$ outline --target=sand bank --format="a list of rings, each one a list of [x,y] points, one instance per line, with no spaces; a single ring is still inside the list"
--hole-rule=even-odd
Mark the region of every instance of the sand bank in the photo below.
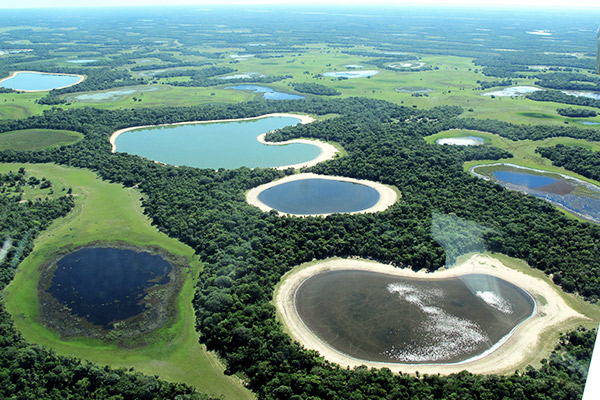
[[[317,157],[306,162],[276,167],[275,168],[279,170],[284,170],[290,168],[299,169],[313,166],[321,162],[334,158],[338,151],[333,145],[318,140],[308,139],[296,139],[280,142],[269,142],[265,141],[265,136],[269,133],[263,133],[256,138],[261,143],[268,145],[286,145],[294,143],[300,143],[313,145],[319,147],[321,152]]]
[[[52,89],[31,90],[13,89],[21,92],[44,92],[56,89],[62,89],[68,87],[73,86],[82,82],[85,78],[85,76],[76,74],[58,73],[53,73],[34,71],[15,71],[9,76],[0,80],[0,84],[5,81],[14,77],[20,73],[32,73],[49,75],[53,75],[74,76],[79,77],[78,81],[72,84],[59,87]]]
[[[291,175],[275,181],[264,184],[250,190],[246,194],[246,199],[248,203],[259,208],[265,212],[270,212],[272,208],[260,201],[258,197],[261,192],[277,185],[288,182],[304,179],[312,179],[316,178],[321,179],[343,181],[365,185],[377,190],[380,196],[378,202],[370,208],[347,214],[372,213],[384,211],[396,202],[398,198],[398,194],[392,187],[376,182],[365,180],[361,180],[345,177],[329,176],[310,173],[300,173],[302,174]],[[331,214],[316,214],[304,215],[290,214],[279,212],[279,215],[314,216],[326,216]]]
[[[150,128],[155,127],[172,126],[192,124],[203,124],[225,122],[232,122],[254,120],[270,117],[290,117],[299,119],[301,124],[306,124],[314,122],[315,119],[307,115],[283,113],[272,113],[255,117],[231,119],[212,120],[202,121],[180,122],[155,125],[149,125],[137,126],[126,128],[116,131],[110,136],[109,140],[112,147],[112,153],[116,152],[117,148],[116,143],[116,139],[122,134],[132,130]],[[271,144],[284,144],[293,142],[293,141],[274,143],[264,142],[264,133],[261,139],[256,138],[262,143]],[[327,145],[326,143],[310,141],[310,144],[318,145],[321,144]],[[320,145],[321,151],[323,154],[325,151]]]
[[[476,255],[450,269],[427,273],[423,271],[416,272],[370,261],[355,259],[331,259],[296,267],[285,275],[275,293],[274,301],[279,317],[289,331],[292,337],[307,348],[319,351],[325,359],[343,366],[352,367],[362,365],[378,368],[387,367],[393,371],[406,373],[449,374],[467,370],[473,373],[489,374],[494,373],[511,373],[525,363],[534,362],[539,358],[540,346],[544,344],[545,333],[567,322],[582,321],[588,319],[569,307],[559,293],[560,289],[542,280],[510,268],[490,256]],[[484,357],[476,357],[456,364],[407,364],[372,362],[356,359],[331,348],[310,331],[299,317],[296,310],[294,300],[296,290],[303,281],[316,274],[327,271],[343,269],[362,270],[396,275],[406,277],[432,279],[446,278],[475,273],[491,275],[512,283],[527,291],[536,300],[536,310],[534,315],[520,325],[505,342]]]

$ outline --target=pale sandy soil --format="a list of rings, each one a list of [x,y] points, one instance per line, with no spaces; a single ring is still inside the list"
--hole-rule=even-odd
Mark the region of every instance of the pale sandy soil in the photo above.
[[[109,140],[111,144],[113,153],[117,151],[116,140],[122,133],[132,130],[155,127],[184,125],[189,124],[203,124],[223,122],[231,122],[253,120],[271,117],[287,117],[298,118],[301,124],[307,124],[315,121],[315,119],[307,115],[280,113],[272,113],[255,117],[232,119],[213,120],[184,122],[173,123],[154,125],[150,125],[138,126],[126,128],[116,131],[111,135]],[[274,144],[279,144],[281,143],[272,143],[264,142],[264,134],[262,135],[262,140],[257,138],[261,143]],[[322,142],[312,142],[311,140],[310,144],[318,145]],[[323,154],[325,150],[320,146]],[[282,144],[289,142],[283,142]],[[294,141],[289,141],[290,143]]]
[[[482,255],[475,255],[464,262],[449,269],[428,273],[422,271],[416,272],[370,261],[355,259],[331,259],[294,268],[283,277],[280,285],[275,294],[274,301],[279,317],[289,331],[292,337],[307,348],[319,351],[323,357],[344,367],[364,365],[378,368],[387,367],[393,371],[406,373],[449,374],[467,370],[473,373],[489,374],[494,373],[510,373],[524,363],[535,358],[539,350],[539,344],[545,340],[545,333],[554,327],[561,325],[568,321],[587,320],[587,318],[569,307],[560,295],[557,288],[542,280],[507,267],[495,258]],[[422,364],[418,365],[372,362],[357,359],[338,352],[323,342],[308,329],[297,314],[294,302],[295,293],[300,284],[309,277],[322,272],[344,269],[372,271],[406,277],[438,279],[474,273],[491,275],[512,283],[527,291],[536,300],[536,310],[533,316],[521,324],[505,342],[489,353],[460,363],[450,364]]]
[[[380,196],[378,202],[371,208],[355,212],[348,214],[367,213],[372,213],[384,211],[396,202],[398,198],[397,192],[392,188],[381,183],[365,180],[361,180],[345,177],[319,175],[312,173],[302,173],[284,177],[284,178],[264,184],[250,190],[246,194],[246,199],[248,203],[259,208],[265,212],[272,210],[272,208],[260,201],[258,197],[261,192],[277,185],[288,182],[304,179],[316,178],[320,179],[344,181],[361,184],[368,186],[378,191]],[[325,216],[331,214],[312,214],[309,216]],[[295,215],[297,214],[288,214],[279,212],[279,215]],[[296,215],[298,216],[304,216],[306,215]]]
[[[17,74],[22,73],[34,73],[52,75],[56,75],[75,76],[80,77],[78,81],[72,84],[58,87],[54,89],[60,89],[76,85],[83,81],[86,77],[82,75],[73,74],[59,73],[51,73],[35,71],[15,71],[9,76],[0,80],[0,84],[1,83],[16,76]],[[50,89],[36,90],[28,90],[14,89],[21,92],[41,92],[50,91]]]
[[[290,168],[299,169],[313,166],[321,162],[334,158],[334,157],[338,151],[333,145],[318,140],[300,139],[294,139],[282,142],[266,142],[264,137],[268,134],[265,133],[258,136],[257,140],[261,143],[269,145],[285,145],[295,143],[301,143],[313,145],[319,147],[321,151],[320,155],[314,159],[303,163],[293,164],[276,167],[279,170],[284,170]]]

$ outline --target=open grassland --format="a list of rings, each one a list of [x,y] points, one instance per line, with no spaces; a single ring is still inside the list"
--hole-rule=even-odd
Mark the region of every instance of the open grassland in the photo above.
[[[433,69],[425,71],[399,71],[381,68],[372,64],[376,58],[345,54],[341,50],[316,44],[292,54],[286,53],[281,57],[264,59],[253,57],[233,59],[228,55],[242,53],[244,49],[200,47],[196,50],[208,52],[222,52],[223,56],[216,60],[195,56],[177,55],[182,61],[203,63],[210,62],[219,67],[229,67],[238,70],[230,75],[253,72],[264,75],[291,75],[293,78],[267,84],[251,83],[270,87],[278,91],[296,93],[290,85],[293,82],[322,84],[340,91],[342,97],[361,96],[386,100],[394,103],[423,108],[446,105],[457,105],[466,109],[465,116],[485,119],[489,118],[520,124],[555,124],[576,123],[576,119],[564,117],[557,114],[556,108],[565,106],[557,103],[532,101],[520,96],[492,98],[481,94],[503,88],[495,88],[482,91],[477,81],[491,81],[499,79],[483,75],[480,67],[476,66],[471,59],[463,57],[420,55],[418,61]],[[224,80],[221,85],[210,87],[177,87],[167,84],[173,80],[186,81],[187,77],[150,79],[159,90],[144,92],[140,91],[107,101],[81,101],[76,99],[77,95],[110,92],[120,88],[96,92],[76,93],[62,96],[69,102],[59,106],[65,108],[93,107],[107,109],[170,106],[186,106],[219,103],[232,103],[262,99],[262,95],[244,91],[225,89],[226,87],[242,83],[235,79]],[[20,118],[38,114],[51,107],[38,104],[34,101],[47,95],[43,93],[12,93],[0,94],[0,103],[7,107],[0,107],[0,118]],[[362,65],[364,70],[378,70],[379,74],[369,78],[341,79],[321,76],[324,72],[347,71],[346,65]],[[405,87],[419,87],[431,89],[425,94],[402,93],[397,90]],[[138,60],[138,64],[167,65],[155,57],[142,60]],[[536,80],[529,78],[513,79],[514,84],[532,86]],[[374,52],[373,48],[358,46],[349,50]],[[203,69],[207,66],[176,68],[181,69]],[[151,71],[131,72],[137,77]],[[577,125],[585,129],[597,129],[597,127]],[[600,117],[585,119],[600,122]],[[74,54],[63,59],[78,58]],[[394,63],[392,57],[387,64]],[[78,67],[86,68],[84,63]]]
[[[83,138],[83,134],[77,132],[64,130],[38,129],[29,129],[27,130],[12,131],[0,133],[0,151],[4,150],[27,151],[39,150],[72,144]]]
[[[23,166],[30,175],[48,178],[57,187],[71,187],[76,200],[76,207],[67,217],[57,220],[36,239],[34,250],[21,264],[14,279],[5,291],[6,307],[13,316],[16,326],[28,341],[49,347],[60,354],[76,356],[102,365],[107,364],[115,367],[134,368],[145,373],[158,376],[169,381],[184,382],[197,387],[200,391],[230,399],[252,398],[250,392],[243,388],[238,378],[223,375],[223,367],[215,356],[207,351],[198,343],[192,301],[195,281],[201,268],[200,264],[192,249],[156,230],[142,213],[139,191],[103,181],[90,171],[47,164],[0,164],[0,173],[17,170]],[[58,249],[67,245],[81,246],[94,241],[125,241],[140,247],[159,246],[174,254],[185,257],[189,261],[190,269],[184,272],[185,282],[177,301],[178,317],[150,335],[147,347],[129,349],[121,348],[96,340],[82,338],[65,340],[38,322],[39,311],[37,286],[40,276],[39,266]]]

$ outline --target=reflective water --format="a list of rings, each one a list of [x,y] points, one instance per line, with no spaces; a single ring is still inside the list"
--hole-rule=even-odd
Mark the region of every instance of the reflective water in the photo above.
[[[171,265],[161,257],[144,252],[114,248],[83,248],[65,256],[58,261],[51,285],[47,292],[60,302],[71,309],[71,313],[109,330],[114,322],[127,319],[143,312],[145,308],[144,299],[147,290],[154,286],[166,284],[170,281],[168,275],[172,269]]]
[[[442,138],[436,140],[436,143],[442,145],[451,145],[472,146],[480,145],[484,144],[484,139],[480,137],[472,136],[468,136],[464,137]]]
[[[348,79],[359,78],[370,77],[375,75],[379,73],[379,71],[373,70],[362,70],[360,71],[344,71],[328,72],[321,74],[324,76],[338,78],[336,77],[350,78]]]
[[[537,91],[542,90],[538,88],[529,86],[517,86],[515,87],[511,87],[491,92],[483,93],[482,96],[496,96],[500,97],[515,96],[520,96]]]
[[[288,100],[301,99],[305,98],[302,96],[280,92],[275,91],[275,90],[268,87],[253,85],[237,85],[235,86],[226,87],[225,89],[242,90],[247,91],[251,91],[255,93],[262,93],[264,99],[269,100]]]
[[[256,138],[261,134],[288,126],[295,125],[300,121],[296,118],[286,117],[270,117],[250,121],[228,122],[201,124],[188,124],[138,129],[123,133],[116,139],[117,151],[134,154],[171,165],[185,165],[193,167],[214,169],[223,168],[233,169],[244,166],[252,168],[259,167],[275,167],[300,163],[314,159],[321,154],[320,148],[316,145],[297,143],[282,146],[268,145],[258,142]]]
[[[300,215],[311,215],[335,213],[346,213],[364,210],[374,206],[378,201],[380,196],[378,191],[366,185],[343,181],[313,178],[315,179],[304,179],[283,183],[262,191],[257,198],[269,207],[284,213]]]
[[[18,90],[50,90],[72,85],[79,81],[81,77],[69,75],[62,75],[46,74],[31,72],[19,72],[13,77],[3,81],[0,85],[2,87]]]
[[[600,223],[600,187],[577,179],[559,174],[519,167],[509,164],[497,165],[479,166],[472,168],[472,172],[477,176],[486,179],[490,179],[507,188],[530,194],[553,203],[562,208],[593,222]]]
[[[526,292],[512,284],[492,276],[477,274],[440,280],[406,278],[373,272],[351,270],[328,271],[314,276],[302,283],[296,292],[295,303],[298,315],[310,330],[328,345],[345,354],[359,359],[382,362],[419,364],[426,363],[455,363],[480,355],[505,339],[516,326],[532,315],[535,305],[533,299]]]
[[[124,96],[136,93],[149,92],[159,90],[159,87],[141,87],[137,88],[120,89],[105,92],[87,93],[74,96],[70,96],[73,100],[80,101],[116,101],[124,97]]]

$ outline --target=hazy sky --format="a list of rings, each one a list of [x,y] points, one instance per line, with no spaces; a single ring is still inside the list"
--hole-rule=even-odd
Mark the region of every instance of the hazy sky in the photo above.
[[[258,4],[278,4],[325,5],[329,4],[342,5],[372,5],[376,4],[399,5],[411,4],[415,5],[447,5],[506,6],[518,6],[547,8],[552,7],[583,7],[600,9],[600,0],[455,0],[448,1],[440,0],[370,0],[366,2],[362,0],[290,0],[286,1],[278,0],[225,0],[221,1],[215,0],[20,0],[16,1],[8,0],[0,0],[0,8],[58,7],[109,6],[140,6],[163,5],[212,5],[235,4],[245,5]]]

